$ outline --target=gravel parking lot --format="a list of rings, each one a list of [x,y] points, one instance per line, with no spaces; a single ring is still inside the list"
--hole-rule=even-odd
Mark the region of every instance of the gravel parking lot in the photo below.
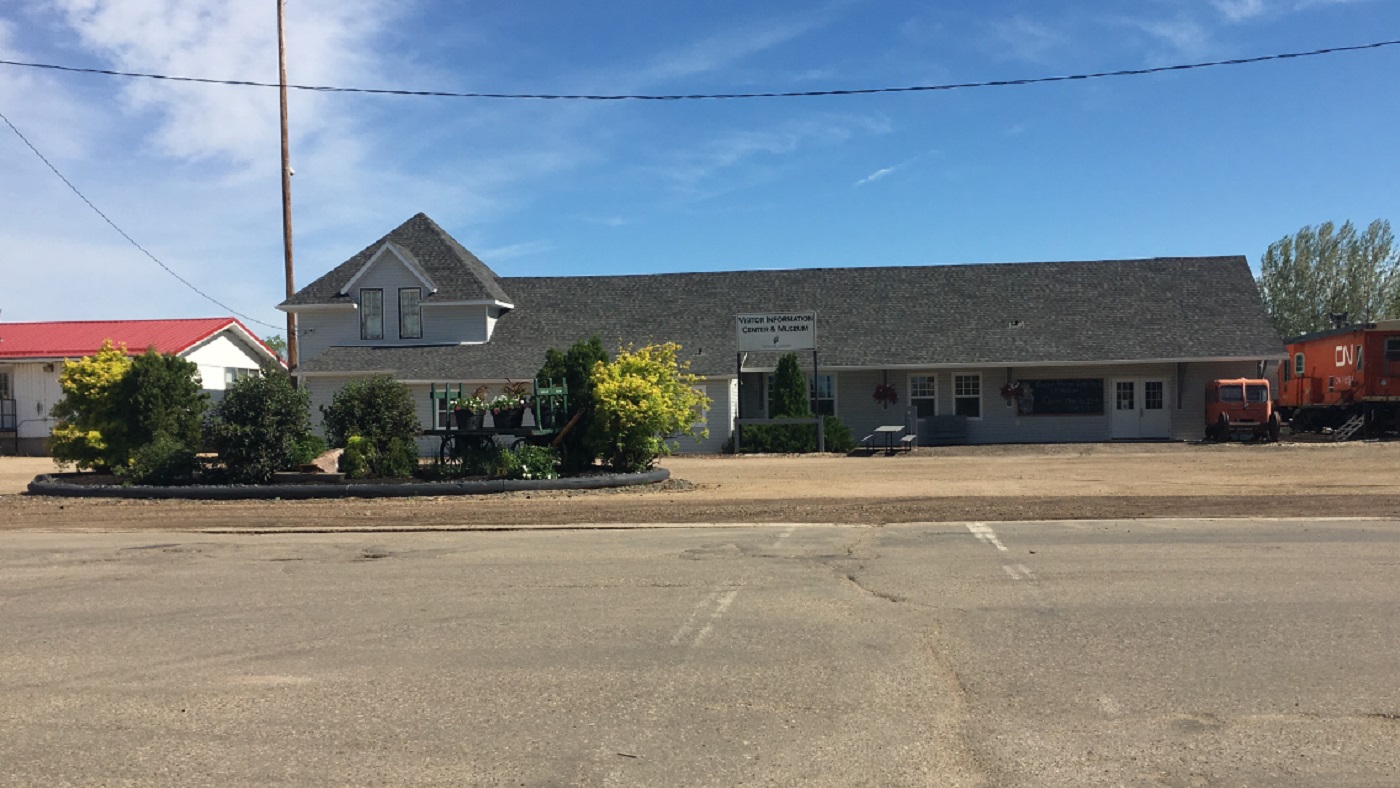
[[[933,448],[889,456],[676,456],[662,461],[672,474],[670,482],[646,488],[383,500],[201,502],[62,499],[18,494],[35,475],[55,469],[47,459],[0,457],[0,508],[4,529],[194,529],[226,527],[335,529],[384,526],[459,527],[566,524],[598,525],[685,522],[893,522],[959,520],[1116,519],[1155,516],[1333,516],[1400,517],[1400,443],[1287,443],[1277,444],[1070,444]]]

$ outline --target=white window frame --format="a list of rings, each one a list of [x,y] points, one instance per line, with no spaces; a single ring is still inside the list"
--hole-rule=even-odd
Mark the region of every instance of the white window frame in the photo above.
[[[360,335],[361,340],[384,340],[384,293],[382,288],[360,288],[359,293]],[[366,304],[366,297],[370,294],[376,294],[378,299],[377,312],[372,312]],[[370,319],[378,319],[378,328],[377,335],[372,335]]]
[[[239,380],[256,374],[258,370],[245,368],[229,367],[224,367],[224,382],[225,388],[229,387]]]
[[[710,405],[702,406],[697,404],[694,410],[695,417],[692,423],[692,427],[698,431],[708,428],[708,413],[713,404],[711,401]],[[707,387],[706,383],[691,386],[695,391],[699,393],[703,401],[708,398]]]
[[[1300,378],[1305,376],[1305,357],[1303,352],[1297,352],[1294,357],[1294,376]]]
[[[416,287],[398,288],[398,309],[399,339],[421,339],[423,335],[422,314],[422,288]],[[417,333],[405,333],[406,318],[411,315],[415,318],[417,325]],[[415,297],[411,310],[406,310],[404,301],[405,295],[412,293]]]
[[[445,397],[439,397],[434,400],[435,404],[434,419],[435,429],[441,430],[445,430],[449,428],[449,420],[451,409],[449,406],[450,400]]]
[[[1167,410],[1167,394],[1166,381],[1162,380],[1144,380],[1142,393],[1143,403],[1143,410]],[[1155,384],[1160,387],[1158,403],[1156,407],[1153,407],[1151,398],[1149,395],[1149,387]]]
[[[958,405],[961,400],[975,400],[977,404],[977,416],[965,416],[968,420],[977,421],[982,420],[984,411],[982,400],[982,373],[953,374],[953,414],[959,414]],[[963,379],[976,379],[977,394],[960,394],[959,382]]]
[[[938,376],[934,373],[926,374],[909,374],[907,380],[907,399],[909,406],[917,411],[918,401],[931,401],[933,405],[931,416],[938,414],[937,405],[938,401],[937,390]],[[927,383],[929,393],[921,394],[915,384],[916,379],[921,379]]]

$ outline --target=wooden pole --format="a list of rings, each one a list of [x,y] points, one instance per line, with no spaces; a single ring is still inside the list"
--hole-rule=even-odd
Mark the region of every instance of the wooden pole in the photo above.
[[[277,0],[277,9],[281,142],[281,170],[286,297],[290,299],[295,293],[293,259],[293,243],[291,205],[291,168],[289,160],[289,146],[284,5],[286,0]],[[297,318],[294,312],[288,312],[286,345],[288,369],[295,376],[298,364]]]

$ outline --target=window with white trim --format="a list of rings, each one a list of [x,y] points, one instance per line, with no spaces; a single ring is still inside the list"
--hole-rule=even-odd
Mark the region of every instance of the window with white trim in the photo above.
[[[384,338],[383,327],[383,290],[362,288],[359,292],[359,304],[361,335],[361,340],[379,340]]]
[[[693,410],[694,414],[692,425],[697,431],[704,430],[707,426],[709,407],[704,404],[708,401],[707,386],[702,384],[691,387],[700,395],[701,399],[695,406]]]
[[[0,372],[0,399],[13,399],[11,391],[11,377],[8,371]]]
[[[981,419],[981,377],[979,373],[970,375],[954,375],[954,413],[972,419]]]
[[[226,367],[224,370],[224,382],[226,389],[237,381],[256,374],[257,370],[245,368],[240,368]]]
[[[1303,377],[1305,374],[1305,358],[1304,353],[1300,352],[1295,354],[1294,359],[1294,372],[1296,377]]]
[[[413,288],[401,288],[398,292],[399,301],[398,305],[399,315],[399,338],[422,338],[421,307],[421,288]]]
[[[438,397],[434,400],[435,404],[435,412],[434,416],[435,428],[441,430],[449,429],[449,419],[451,411],[451,400],[446,397]]]
[[[908,387],[910,405],[915,408],[918,418],[924,418],[936,415],[936,375],[910,375]]]

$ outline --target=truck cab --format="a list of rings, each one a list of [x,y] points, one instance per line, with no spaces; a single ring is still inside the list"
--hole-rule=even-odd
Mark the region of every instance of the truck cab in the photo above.
[[[1238,438],[1251,438],[1277,442],[1280,436],[1281,424],[1279,415],[1274,411],[1269,380],[1265,379],[1214,379],[1207,384],[1205,394],[1205,433],[1207,439],[1223,442]]]

